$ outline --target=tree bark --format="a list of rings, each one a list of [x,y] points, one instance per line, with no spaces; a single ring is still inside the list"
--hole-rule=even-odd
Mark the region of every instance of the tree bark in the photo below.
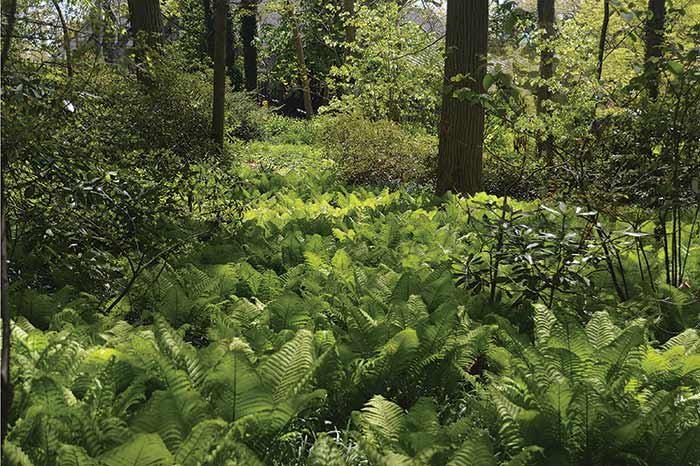
[[[17,0],[4,0],[2,3],[2,13],[6,18],[6,22],[0,60],[0,69],[4,75],[5,66],[9,55],[12,36],[16,20]]]
[[[437,193],[442,194],[448,191],[468,195],[482,190],[482,163],[484,120],[484,109],[482,105],[472,100],[468,101],[457,100],[454,96],[454,90],[465,89],[474,94],[482,94],[487,59],[489,0],[475,0],[468,2],[461,0],[449,0],[447,6],[445,77],[440,130]],[[463,75],[467,77],[457,83],[452,82],[452,78],[458,75]]]
[[[128,0],[128,4],[132,31],[132,36],[137,49],[137,60],[142,60],[145,56],[145,49],[154,47],[163,42],[163,27],[159,0]]]
[[[541,31],[544,42],[541,49],[539,70],[541,80],[546,81],[553,77],[554,71],[554,51],[550,42],[554,38],[555,8],[554,0],[538,0],[537,4],[538,16],[538,26]],[[545,101],[552,99],[551,92],[547,83],[543,82],[538,86],[536,98],[536,109],[538,114],[547,114],[551,113],[545,107]],[[546,136],[538,140],[537,148],[539,154],[543,154],[545,159],[548,164],[552,163],[553,153],[553,139],[551,134],[548,130]]]
[[[257,48],[255,42],[257,31],[257,0],[241,0],[241,21],[240,32],[243,50],[245,88],[248,92],[257,90]]]
[[[648,6],[649,13],[645,29],[645,71],[647,75],[647,89],[649,96],[652,100],[656,100],[659,92],[658,71],[658,61],[663,57],[663,46],[665,23],[665,0],[649,0]]]
[[[214,31],[215,38],[214,55],[214,73],[213,96],[213,114],[212,118],[213,132],[213,140],[218,146],[223,147],[224,141],[224,114],[225,92],[226,70],[226,22],[228,7],[227,0],[215,0]]]
[[[354,25],[350,24],[350,20],[354,17],[354,0],[343,0],[343,9],[346,16],[345,25],[345,40],[347,43],[351,43],[355,41],[356,37],[356,29]]]
[[[7,169],[7,154],[0,154],[0,317],[2,321],[2,351],[0,359],[0,444],[4,441],[7,433],[14,391],[12,386],[10,374],[11,334],[11,319],[9,297],[8,256],[7,252],[8,234],[8,225],[6,219],[6,187],[4,181],[4,175]],[[4,75],[5,66],[9,55],[12,35],[16,18],[17,0],[11,0],[3,3],[3,13],[6,17],[6,27],[4,33],[0,62],[0,74]]]
[[[311,118],[313,115],[313,106],[311,98],[310,81],[305,61],[303,45],[301,33],[299,25],[294,8],[290,1],[288,0],[288,4],[292,19],[293,31],[295,42],[296,54],[299,71],[300,80],[302,84],[304,106],[307,118]]]
[[[605,48],[607,36],[607,32],[609,23],[610,15],[610,5],[609,0],[604,0],[604,6],[603,19],[600,36],[598,50],[597,73],[597,80],[600,81],[602,76]]]

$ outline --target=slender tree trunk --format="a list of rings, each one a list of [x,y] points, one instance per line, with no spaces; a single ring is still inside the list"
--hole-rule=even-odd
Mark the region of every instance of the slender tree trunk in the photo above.
[[[257,48],[255,42],[257,31],[257,0],[241,0],[241,21],[240,32],[243,50],[245,88],[248,92],[257,90]]]
[[[8,426],[14,392],[10,377],[11,321],[9,298],[8,258],[7,250],[8,238],[8,224],[6,218],[6,187],[4,181],[4,175],[7,169],[7,154],[0,153],[0,317],[2,321],[2,348],[0,364],[0,445],[4,440],[8,430]],[[12,35],[16,18],[17,0],[10,0],[2,3],[2,12],[6,17],[6,27],[4,33],[0,64],[0,74],[4,75],[5,66],[9,55]]]
[[[655,101],[658,96],[658,90],[659,86],[658,77],[658,63],[655,62],[663,57],[663,46],[665,23],[665,0],[649,0],[649,13],[645,29],[645,69],[647,76],[647,88],[650,98]]]
[[[6,166],[6,160],[2,160],[3,175],[1,175],[0,188],[2,192],[0,203],[0,218],[2,230],[2,239],[0,259],[2,261],[1,268],[1,277],[0,312],[2,320],[2,352],[0,369],[1,387],[1,413],[2,418],[1,433],[2,440],[4,440],[7,433],[9,419],[13,397],[13,389],[10,377],[10,356],[11,334],[11,321],[9,297],[8,262],[8,253],[7,249],[8,237],[6,214],[6,202],[4,178],[4,174]]]
[[[64,16],[60,6],[57,0],[52,0],[53,5],[55,9],[61,25],[62,33],[63,45],[65,54],[66,68],[67,74],[69,78],[73,77],[72,57],[72,53],[70,39],[70,33]]]
[[[610,0],[604,0],[604,6],[603,19],[600,36],[598,50],[597,73],[597,78],[599,82],[601,80],[603,67],[605,48],[607,36],[607,32],[609,23],[610,15]]]
[[[215,42],[214,53],[214,73],[213,96],[213,114],[212,118],[214,142],[221,147],[223,147],[224,141],[224,114],[225,92],[226,70],[226,22],[228,7],[227,0],[215,0],[214,29]]]
[[[304,107],[307,119],[313,117],[313,106],[311,98],[310,80],[305,62],[304,52],[301,32],[294,8],[290,1],[288,1],[289,10],[291,14],[293,26],[293,30],[295,42],[296,54],[299,71],[300,80],[302,84]]]
[[[484,107],[477,102],[459,100],[454,97],[454,91],[463,88],[477,94],[483,93],[483,79],[485,75],[488,38],[488,22],[489,0],[475,0],[467,2],[462,0],[449,0],[447,6],[445,77],[440,130],[437,193],[441,194],[450,191],[467,195],[480,191],[482,187],[482,163],[484,120]],[[455,75],[465,75],[465,79],[458,83],[451,82]]]
[[[108,0],[102,0],[103,22],[103,41],[102,45],[105,62],[113,64],[116,58],[117,36],[117,19],[112,9],[111,2]]]
[[[6,23],[4,32],[0,63],[0,67],[4,75],[5,66],[10,53],[11,40],[16,20],[17,0],[3,0],[2,5],[2,13],[6,18]]]
[[[354,0],[343,0],[343,9],[346,16],[345,31],[345,40],[347,43],[351,43],[355,41],[356,37],[356,29],[354,25],[350,24],[350,20],[354,17],[355,11],[354,13],[355,4]]]
[[[543,33],[542,37],[544,41],[540,54],[540,66],[539,64],[540,77],[543,81],[551,79],[554,73],[554,52],[551,42],[555,34],[554,28],[555,16],[555,9],[554,0],[538,0],[537,6],[538,14],[538,27]],[[551,92],[547,83],[541,83],[537,90],[536,101],[537,114],[550,113],[545,107],[545,101],[551,100]],[[548,130],[546,135],[538,141],[538,153],[543,154],[547,163],[551,163],[553,156],[553,139],[551,134]]]

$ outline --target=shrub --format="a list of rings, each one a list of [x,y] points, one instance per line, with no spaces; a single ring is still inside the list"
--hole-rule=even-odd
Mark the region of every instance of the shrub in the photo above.
[[[386,120],[372,121],[354,115],[324,116],[318,123],[318,138],[326,156],[336,162],[340,176],[353,183],[390,184],[401,182],[406,183],[414,182],[421,184],[431,183],[434,177],[434,171],[437,161],[437,139],[420,131],[411,131],[391,121]]]

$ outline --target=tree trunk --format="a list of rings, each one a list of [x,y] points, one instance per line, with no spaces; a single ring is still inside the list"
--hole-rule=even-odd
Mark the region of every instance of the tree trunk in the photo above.
[[[445,77],[440,130],[437,193],[442,194],[449,191],[466,195],[482,190],[482,159],[484,124],[484,107],[477,102],[457,100],[454,96],[454,91],[465,88],[476,94],[483,94],[483,79],[485,75],[487,55],[489,0],[475,0],[468,2],[461,0],[449,0],[447,6]],[[458,83],[451,82],[455,75],[465,75],[465,79]]]
[[[610,17],[610,4],[609,0],[604,0],[604,8],[603,19],[600,36],[598,50],[597,75],[598,82],[601,80],[603,67],[604,57],[608,26]]]
[[[223,147],[224,141],[224,114],[225,92],[226,70],[226,22],[228,7],[227,0],[215,0],[214,31],[215,40],[214,53],[214,73],[213,96],[213,113],[212,120],[214,141],[218,146]]]
[[[8,237],[8,226],[5,213],[7,196],[5,190],[4,175],[7,170],[7,154],[0,154],[0,286],[0,317],[2,321],[2,350],[0,362],[0,443],[4,442],[7,432],[13,397],[13,389],[10,376],[11,322],[9,298],[8,259],[7,249]],[[12,35],[16,18],[17,0],[11,0],[3,3],[3,13],[7,19],[6,27],[4,33],[0,64],[0,74],[4,75],[5,66],[9,55]]]
[[[554,73],[554,51],[552,47],[551,41],[554,37],[555,7],[554,0],[538,0],[537,4],[538,18],[538,26],[542,33],[543,42],[540,54],[540,66],[539,64],[540,77],[543,81],[552,78]],[[536,109],[538,114],[550,113],[545,107],[545,101],[551,100],[551,93],[548,85],[545,81],[538,86],[536,98]],[[551,134],[547,130],[547,135],[539,139],[537,147],[539,154],[543,154],[545,159],[548,164],[552,163],[553,153],[553,139]]]
[[[255,39],[257,34],[257,0],[241,0],[241,21],[240,32],[243,50],[245,88],[248,92],[257,90],[257,48],[255,43]]]
[[[355,26],[349,23],[354,16],[354,0],[344,0],[343,7],[344,12],[346,16],[345,23],[345,40],[347,43],[351,43],[355,41],[356,37],[356,30]]]
[[[647,88],[649,96],[652,100],[657,100],[659,84],[658,79],[658,65],[657,61],[663,57],[663,40],[665,25],[665,0],[649,0],[649,15],[646,23],[645,38],[645,71],[647,75]]]
[[[69,29],[62,11],[60,6],[57,0],[52,0],[53,5],[55,9],[61,25],[62,33],[63,45],[65,54],[66,68],[68,78],[73,78],[72,53],[70,39]]]
[[[145,57],[146,49],[154,47],[163,42],[163,27],[159,0],[128,0],[128,4],[132,31],[132,35],[137,51],[137,60],[142,61]]]
[[[305,61],[303,45],[301,33],[295,11],[289,0],[288,2],[289,10],[291,14],[293,26],[293,30],[295,41],[296,54],[299,71],[300,80],[302,84],[304,106],[307,118],[311,118],[313,114],[313,107],[311,98],[310,81]]]
[[[116,59],[117,35],[117,19],[112,8],[111,2],[108,0],[102,0],[103,26],[103,39],[102,46],[104,59],[106,63],[113,63]]]
[[[5,66],[9,55],[12,36],[16,19],[17,0],[3,0],[2,5],[2,14],[7,17],[4,33],[3,42],[0,60],[0,67],[4,75]]]

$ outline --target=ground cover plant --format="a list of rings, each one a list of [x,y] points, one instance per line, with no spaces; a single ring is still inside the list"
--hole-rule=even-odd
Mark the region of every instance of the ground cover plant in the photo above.
[[[229,1],[9,0],[2,4],[2,464],[22,466],[287,466],[700,466],[700,104],[700,4],[695,1],[433,1],[357,0]]]

